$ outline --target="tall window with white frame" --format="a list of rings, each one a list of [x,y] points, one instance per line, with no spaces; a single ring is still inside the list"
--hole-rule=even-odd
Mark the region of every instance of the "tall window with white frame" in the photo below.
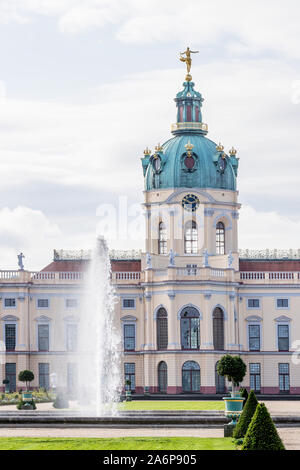
[[[38,350],[41,351],[49,351],[49,325],[47,324],[39,324],[38,327]]]
[[[279,379],[279,392],[282,393],[289,393],[290,389],[290,378],[289,363],[279,363],[278,365]]]
[[[159,350],[163,350],[167,349],[168,345],[168,316],[166,311],[162,306],[158,311],[156,316],[157,336],[157,349]]]
[[[250,325],[248,326],[249,342],[249,350],[252,351],[260,351],[260,344],[261,340],[260,335],[260,325]]]
[[[127,390],[131,390],[133,393],[135,390],[135,363],[124,363],[124,367],[125,383],[125,387]],[[129,383],[127,386],[126,381],[130,382],[130,386]]]
[[[38,364],[39,368],[39,387],[43,388],[47,390],[48,390],[50,385],[49,380],[49,363],[40,363]]]
[[[124,350],[127,351],[134,351],[135,349],[135,325],[133,324],[124,324],[123,328],[124,336]]]
[[[260,363],[251,363],[249,364],[250,374],[250,389],[257,393],[261,391],[261,367]]]
[[[16,363],[6,363],[5,366],[5,379],[8,380],[8,384],[6,386],[6,390],[8,390],[10,392],[16,391]]]
[[[223,311],[219,308],[218,307],[214,310],[213,315],[213,338],[214,350],[224,350],[224,316]]]
[[[216,254],[219,255],[224,255],[225,253],[225,227],[223,223],[222,222],[218,222],[216,226]]]
[[[194,350],[200,348],[200,316],[198,311],[193,307],[186,307],[181,313],[180,323],[181,331],[181,347],[184,351],[186,349],[189,350]]]
[[[160,222],[159,225],[158,244],[158,253],[161,254],[167,254],[167,233],[166,226],[164,222]]]
[[[281,351],[289,351],[289,325],[279,325],[277,326],[278,342],[278,350]]]
[[[5,343],[6,351],[13,351],[15,350],[16,342],[16,325],[14,324],[5,324]]]
[[[184,237],[184,250],[185,254],[197,254],[198,250],[198,234],[197,225],[195,221],[188,221],[185,226]]]

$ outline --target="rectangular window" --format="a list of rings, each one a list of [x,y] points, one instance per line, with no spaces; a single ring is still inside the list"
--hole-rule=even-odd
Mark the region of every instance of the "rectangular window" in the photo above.
[[[260,325],[249,325],[249,350],[252,351],[259,351],[260,349]]]
[[[39,363],[39,387],[43,388],[47,390],[50,388],[49,385],[49,363]]]
[[[49,306],[49,300],[47,299],[38,299],[38,303],[37,304],[38,308],[48,308]]]
[[[165,224],[162,222],[160,222],[159,227],[159,233],[158,246],[158,250],[159,254],[167,254],[167,232]]]
[[[16,391],[16,363],[6,363],[5,366],[5,379],[9,381],[9,383],[5,385],[6,390],[10,392],[12,392]]]
[[[289,326],[287,325],[278,325],[278,350],[281,351],[289,351]]]
[[[288,308],[289,306],[289,300],[285,298],[286,299],[277,299],[277,308]]]
[[[4,301],[4,306],[7,307],[16,307],[16,299],[14,298],[5,298]]]
[[[135,307],[135,300],[133,299],[123,299],[123,308],[126,309],[134,309]]]
[[[135,390],[135,363],[124,363],[125,383],[125,389],[127,390],[131,390],[133,393]],[[127,386],[126,381],[130,381],[130,385],[128,384]]]
[[[76,308],[78,304],[77,301],[77,299],[66,299],[66,307],[71,308]]]
[[[187,264],[186,267],[185,274],[188,275],[197,275],[197,268],[198,268],[197,264]]]
[[[38,325],[38,350],[41,351],[49,351],[49,325],[45,325],[42,324]]]
[[[16,325],[14,324],[5,324],[5,342],[6,350],[9,351],[13,351],[15,350],[16,342]]]
[[[181,317],[181,345],[182,349],[199,349],[200,345],[200,322],[199,318],[187,318]]]
[[[260,363],[250,363],[250,389],[255,391],[256,392],[260,392],[261,390],[261,370]]]
[[[75,363],[67,363],[67,392],[70,398],[76,396],[78,385],[78,373],[77,364]]]
[[[134,351],[135,349],[135,325],[131,325],[125,324],[124,327],[124,350],[127,351]]]
[[[67,351],[76,351],[77,349],[77,324],[67,324],[67,330],[66,334],[67,338],[66,337],[67,343]]]
[[[248,299],[248,308],[260,308],[260,300],[258,299]]]
[[[287,363],[279,363],[279,389],[280,393],[288,393],[290,389],[290,381],[289,364]]]

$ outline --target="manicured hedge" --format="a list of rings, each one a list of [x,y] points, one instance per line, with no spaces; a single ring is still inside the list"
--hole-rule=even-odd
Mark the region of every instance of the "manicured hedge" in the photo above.
[[[243,442],[241,450],[286,450],[278,434],[277,430],[267,409],[264,403],[257,405],[256,410],[254,414]]]
[[[240,417],[236,426],[233,433],[233,437],[237,439],[244,438],[252,418],[256,410],[258,403],[257,399],[253,391],[254,390],[252,390],[249,395]]]

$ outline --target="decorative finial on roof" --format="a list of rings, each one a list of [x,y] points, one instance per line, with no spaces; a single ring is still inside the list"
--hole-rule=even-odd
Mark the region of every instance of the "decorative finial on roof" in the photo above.
[[[185,147],[187,151],[190,151],[195,147],[191,144],[190,139],[187,144],[186,143]]]
[[[148,147],[148,145],[144,151],[144,155],[147,156],[151,155],[151,151]]]
[[[185,62],[187,67],[187,70],[186,81],[190,81],[192,80],[192,76],[190,75],[191,65],[192,64],[191,53],[199,53],[199,51],[191,51],[189,47],[188,46],[185,52],[180,53],[180,61]],[[182,56],[186,55],[185,56],[185,57]]]
[[[237,150],[233,147],[229,150],[229,154],[232,156],[235,156],[237,154]]]
[[[160,152],[164,149],[163,148],[160,144],[160,142],[155,148],[155,152]]]
[[[220,142],[216,148],[217,151],[219,152],[223,152],[224,148],[224,147]]]

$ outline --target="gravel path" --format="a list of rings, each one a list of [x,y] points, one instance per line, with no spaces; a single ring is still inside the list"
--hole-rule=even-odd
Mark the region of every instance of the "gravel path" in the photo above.
[[[300,415],[300,400],[298,401],[264,401],[264,402],[272,415]],[[42,411],[54,410],[52,403],[41,403],[37,405],[37,409]],[[0,411],[16,410],[16,405],[6,405],[4,406],[0,406]],[[71,407],[67,410],[71,412],[72,406],[72,402],[70,402]],[[198,403],[201,405],[201,402]]]

